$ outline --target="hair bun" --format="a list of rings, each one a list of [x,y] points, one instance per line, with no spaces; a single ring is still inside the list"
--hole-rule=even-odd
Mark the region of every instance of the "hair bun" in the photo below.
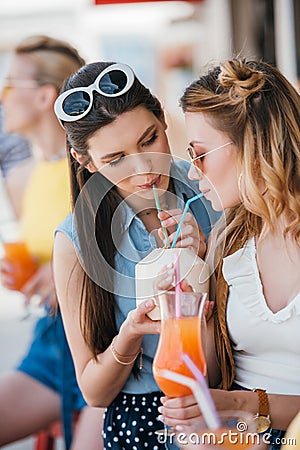
[[[229,95],[234,99],[239,100],[245,100],[250,96],[257,92],[261,89],[265,82],[265,77],[263,73],[257,70],[253,69],[243,61],[239,60],[228,60],[225,64],[220,66],[221,70],[219,76],[219,81],[221,85],[229,90]]]

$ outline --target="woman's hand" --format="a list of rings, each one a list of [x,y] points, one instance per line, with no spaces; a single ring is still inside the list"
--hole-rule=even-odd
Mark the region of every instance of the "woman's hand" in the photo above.
[[[51,263],[50,262],[41,266],[37,271],[23,287],[21,292],[25,295],[26,303],[30,303],[30,299],[34,296],[39,296],[40,301],[38,302],[41,304],[45,304],[50,307],[53,307],[56,303],[56,295]]]
[[[119,333],[123,335],[130,336],[131,338],[142,337],[146,334],[160,334],[161,325],[160,321],[155,321],[149,318],[146,314],[156,307],[154,299],[150,299],[141,303],[134,309],[129,312],[127,317],[121,326]]]
[[[165,290],[170,291],[174,290],[175,284],[175,268],[174,263],[170,263],[170,264],[164,266],[160,272],[158,274],[156,282],[156,287],[155,285],[156,290]],[[183,278],[180,283],[180,287],[183,292],[193,292],[193,290],[192,286],[190,286],[185,278]]]
[[[206,250],[206,238],[192,213],[187,213],[184,219],[175,247],[178,248],[189,248],[202,259],[204,257]],[[169,236],[169,241],[172,246],[176,234],[176,230],[182,216],[182,209],[173,209],[175,210],[162,211],[158,214],[158,218],[161,220],[161,225],[167,229]],[[159,231],[159,237],[163,240],[165,245],[167,245],[162,228]]]
[[[168,291],[174,291],[175,285],[175,270],[174,263],[164,266],[157,276],[156,287],[157,290]],[[203,318],[204,316],[207,322],[212,316],[213,314],[214,305],[214,301],[209,300],[205,300],[203,312]],[[190,286],[188,282],[185,278],[180,281],[180,287],[182,292],[193,292],[193,289],[191,285]]]
[[[159,407],[158,410],[160,414],[159,419],[160,420],[167,425],[175,427],[177,431],[185,431],[192,432],[193,430],[197,430],[197,424],[201,415],[201,413],[197,403],[193,395],[181,397],[176,398],[164,397],[161,398],[162,406]]]
[[[4,259],[0,259],[0,270],[1,284],[7,289],[14,289],[14,283],[15,283],[13,275],[14,271],[14,269],[13,265],[8,262]]]
[[[176,398],[162,397],[161,399],[163,406],[159,408],[160,418],[164,423],[171,426],[175,426],[178,431],[192,432],[197,430],[197,425],[202,414],[193,395]],[[227,410],[246,410],[252,412],[252,409],[257,407],[257,400],[251,391],[229,391],[217,389],[210,389],[211,396],[218,411]],[[249,396],[252,401],[251,403],[249,400]],[[254,401],[254,407],[252,404]]]

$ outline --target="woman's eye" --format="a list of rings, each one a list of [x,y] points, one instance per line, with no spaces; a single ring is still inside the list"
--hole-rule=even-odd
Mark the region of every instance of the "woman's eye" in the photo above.
[[[112,166],[118,165],[125,156],[126,155],[121,155],[120,157],[116,158],[116,159],[109,162],[109,165]]]
[[[158,135],[156,133],[152,135],[143,145],[144,146],[148,146],[155,142],[156,138],[157,140]]]

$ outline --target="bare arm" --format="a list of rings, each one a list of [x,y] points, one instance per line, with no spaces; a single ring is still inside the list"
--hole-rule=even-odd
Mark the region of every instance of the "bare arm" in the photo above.
[[[91,406],[104,407],[108,406],[120,391],[125,383],[132,369],[134,363],[127,365],[121,365],[114,359],[110,347],[97,356],[97,361],[95,361],[83,338],[80,327],[79,314],[80,295],[83,276],[83,271],[77,259],[76,253],[70,240],[63,233],[57,233],[54,245],[54,275],[61,312],[68,341],[74,362],[78,384],[86,400]],[[151,321],[145,314],[155,307],[152,300],[140,304],[136,309],[131,311],[120,329],[115,342],[115,348],[119,354],[124,355],[138,353],[144,333],[155,334],[160,333],[160,322]]]
[[[285,430],[293,418],[300,409],[300,395],[268,394],[271,421],[272,428]],[[233,391],[211,390],[217,409],[239,409],[249,411],[255,415],[258,411],[258,394],[251,391]]]

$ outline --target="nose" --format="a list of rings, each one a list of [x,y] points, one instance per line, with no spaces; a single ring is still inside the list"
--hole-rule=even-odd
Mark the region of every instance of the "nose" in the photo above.
[[[194,180],[200,180],[202,178],[202,174],[201,170],[192,163],[191,162],[190,168],[188,174],[189,179]]]
[[[150,154],[145,153],[141,154],[132,155],[132,159],[131,163],[134,169],[134,172],[137,174],[147,173],[151,172],[153,167],[153,163]]]

